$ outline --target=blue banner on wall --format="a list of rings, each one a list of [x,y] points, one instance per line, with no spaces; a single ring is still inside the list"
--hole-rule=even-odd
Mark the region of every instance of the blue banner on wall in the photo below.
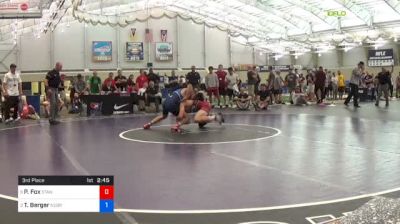
[[[105,62],[112,61],[112,42],[110,41],[93,41],[92,50],[92,57],[94,62]]]

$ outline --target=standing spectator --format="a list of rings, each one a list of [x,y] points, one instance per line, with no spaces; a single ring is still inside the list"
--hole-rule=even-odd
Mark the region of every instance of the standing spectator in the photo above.
[[[116,87],[120,92],[125,91],[126,91],[127,83],[126,84],[127,80],[127,79],[124,75],[123,77],[122,70],[120,69],[117,70],[117,75],[114,79]]]
[[[296,87],[298,82],[298,78],[297,75],[292,71],[294,70],[290,70],[288,75],[285,78],[290,96],[290,103],[293,104],[294,104],[293,100],[293,96],[295,93]]]
[[[306,94],[309,101],[313,101],[315,98],[315,89],[314,76],[313,71],[309,70],[308,69],[308,73],[306,77],[306,83],[307,87],[306,92],[308,94]]]
[[[299,75],[299,79],[298,79],[299,81],[300,93],[305,93],[307,85],[306,84],[306,79],[303,74],[304,73],[300,73]]]
[[[379,106],[379,102],[383,91],[386,102],[386,107],[389,106],[389,88],[391,80],[390,81],[391,75],[390,77],[390,72],[386,70],[386,69],[382,67],[382,71],[378,74],[378,92],[376,100],[375,106]]]
[[[256,67],[254,66],[255,67],[250,67],[247,73],[247,83],[248,95],[251,96],[252,99],[254,99],[254,96],[256,87],[255,87],[258,81],[257,77],[257,73],[255,71]]]
[[[113,77],[115,75],[111,72],[110,72],[107,79],[104,80],[102,88],[102,91],[106,92],[106,94],[112,93],[116,91],[117,89],[115,81]]]
[[[8,123],[12,121],[12,120],[17,121],[19,120],[18,111],[19,113],[19,106],[20,98],[22,95],[22,81],[20,75],[20,73],[16,71],[16,67],[18,67],[14,64],[10,64],[10,70],[9,72],[5,74],[3,82],[3,95],[5,99],[4,115],[5,119],[5,123]],[[13,118],[10,118],[10,113],[12,107],[13,109]]]
[[[209,97],[209,101],[211,104],[213,103],[212,98],[213,95],[217,98],[218,102],[218,104],[220,104],[219,87],[219,82],[218,77],[213,71],[213,67],[211,66],[207,69],[209,69],[209,73],[206,75],[205,79],[205,83],[206,87]]]
[[[68,110],[67,99],[65,89],[65,80],[66,76],[65,74],[61,74],[60,76],[61,80],[59,90],[59,98],[62,103],[62,108],[61,106],[59,110],[61,111],[63,106],[65,105],[67,108]]]
[[[160,76],[158,74],[154,73],[153,68],[150,68],[149,71],[149,73],[147,77],[148,77],[148,82],[153,81],[155,85],[156,86],[158,87],[160,83]]]
[[[222,97],[224,101],[225,107],[228,107],[228,104],[226,100],[227,90],[227,79],[226,81],[227,74],[223,69],[223,65],[220,64],[216,73],[219,81],[219,95],[222,96]],[[219,105],[221,109],[224,106],[220,105],[220,102],[218,102],[218,103],[218,107]]]
[[[395,66],[392,66],[392,69],[390,73],[390,82],[389,87],[390,93],[390,97],[393,98],[394,85],[395,81],[394,83],[394,78],[392,74],[393,74],[393,67]]]
[[[396,98],[400,98],[400,71],[399,74],[396,79]]]
[[[96,95],[100,93],[101,87],[102,84],[101,79],[98,75],[97,71],[93,71],[93,77],[92,75],[89,79],[89,86],[90,94],[92,94]]]
[[[86,94],[86,93],[88,89],[85,81],[84,80],[82,75],[80,74],[78,74],[77,77],[77,81],[75,83],[75,96],[78,96],[79,97],[85,94]]]
[[[325,98],[330,99],[332,99],[332,90],[333,92],[332,83],[332,75],[331,71],[328,71],[326,76],[325,85]]]
[[[360,107],[358,103],[359,94],[358,91],[361,80],[363,73],[365,73],[365,69],[364,62],[360,61],[362,62],[359,62],[357,68],[355,68],[352,72],[352,74],[350,82],[350,92],[347,98],[344,103],[347,107],[351,99],[354,97],[353,102],[355,107],[359,108]]]
[[[233,106],[233,101],[232,101],[235,94],[233,94],[237,91],[238,92],[239,90],[237,86],[238,82],[238,75],[235,73],[234,72],[232,67],[229,67],[228,69],[228,73],[230,73],[226,76],[227,82],[227,94],[229,98],[229,102],[232,108]],[[235,89],[236,87],[236,90]]]
[[[318,71],[316,72],[315,77],[315,94],[317,98],[317,103],[320,104],[322,103],[325,97],[324,95],[325,89],[326,74],[324,71],[322,66],[320,66]]]
[[[143,88],[144,87],[144,83],[147,83],[148,85],[149,80],[146,74],[146,72],[141,69],[140,70],[140,75],[137,77],[136,82],[136,88],[139,89]]]
[[[56,119],[58,115],[58,109],[59,111],[58,104],[59,104],[58,99],[58,89],[61,83],[60,72],[62,69],[62,64],[59,62],[57,62],[54,69],[48,72],[45,79],[45,85],[47,93],[48,98],[50,103],[50,111],[49,121],[50,125],[54,125],[59,123]]]
[[[271,105],[274,101],[273,92],[274,81],[275,77],[274,70],[273,72],[272,67],[269,67],[269,75],[267,81],[267,89],[270,90],[271,94],[270,95],[270,103]]]
[[[129,94],[133,92],[134,92],[135,88],[135,83],[133,79],[134,79],[134,75],[132,74],[131,74],[128,79],[127,82],[127,91]]]
[[[345,78],[343,74],[343,73],[340,72],[342,71],[338,71],[338,88],[339,96],[339,100],[342,100],[343,98],[343,97],[345,90],[346,86],[345,82]]]
[[[284,102],[282,102],[282,96],[281,98],[282,92],[282,88],[284,84],[283,80],[281,76],[281,72],[278,70],[276,73],[275,77],[273,81],[273,89],[274,99],[276,104],[280,104]]]
[[[200,75],[196,70],[196,68],[193,64],[193,66],[191,66],[191,72],[190,72],[186,75],[186,79],[189,84],[193,84],[192,85],[194,89],[199,89],[200,85],[201,76]]]
[[[332,96],[333,100],[337,100],[338,92],[338,78],[335,73],[336,72],[333,72],[331,80],[332,86]]]
[[[171,76],[168,77],[168,84],[177,83],[178,83],[178,76],[176,76],[176,74],[175,70],[171,70]]]
[[[368,73],[367,72],[363,78],[363,81],[365,85],[365,88],[367,88],[369,97],[372,102],[374,99],[374,94],[375,96],[374,91],[375,93],[374,86],[374,79],[372,75]]]

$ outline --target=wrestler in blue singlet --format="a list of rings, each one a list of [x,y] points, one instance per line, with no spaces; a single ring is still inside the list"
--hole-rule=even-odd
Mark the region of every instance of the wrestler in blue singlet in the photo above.
[[[172,115],[178,116],[180,109],[180,104],[184,97],[183,96],[181,92],[182,92],[182,89],[178,89],[168,94],[163,104],[163,115],[167,115],[170,113],[174,114]]]

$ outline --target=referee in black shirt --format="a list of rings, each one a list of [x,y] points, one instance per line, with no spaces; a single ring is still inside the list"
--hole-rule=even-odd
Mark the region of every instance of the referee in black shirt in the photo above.
[[[200,85],[200,81],[201,77],[199,73],[195,71],[196,67],[195,66],[191,66],[191,72],[190,72],[186,75],[186,79],[189,84],[193,84],[192,85],[194,89],[199,89]]]
[[[56,120],[58,113],[58,90],[61,84],[61,81],[60,72],[62,69],[62,64],[59,62],[57,62],[54,69],[48,72],[45,79],[45,85],[46,89],[47,97],[50,103],[50,113],[49,122],[52,126],[53,125],[60,123]]]

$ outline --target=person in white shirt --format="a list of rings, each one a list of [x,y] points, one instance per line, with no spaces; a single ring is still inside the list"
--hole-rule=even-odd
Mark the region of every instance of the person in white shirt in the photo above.
[[[226,76],[227,84],[227,94],[229,98],[229,103],[232,108],[233,104],[233,99],[236,91],[238,94],[239,90],[239,89],[237,85],[238,81],[238,75],[235,73],[234,72],[232,67],[229,67],[228,69],[228,73],[230,73]]]
[[[22,81],[20,75],[16,70],[17,65],[16,67],[15,63],[10,65],[10,70],[9,72],[5,74],[3,81],[3,95],[5,99],[5,105],[4,112],[5,122],[8,123],[12,121],[12,120],[17,121],[19,120],[18,113],[18,108],[20,97],[21,95],[22,97]],[[10,118],[10,113],[12,107],[13,109],[13,118]]]

